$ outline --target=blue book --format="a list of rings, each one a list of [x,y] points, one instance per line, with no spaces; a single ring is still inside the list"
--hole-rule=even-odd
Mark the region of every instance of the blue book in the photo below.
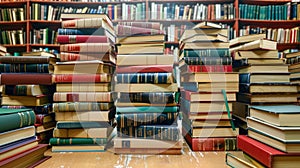
[[[117,74],[116,79],[117,79],[117,83],[144,83],[161,84],[170,84],[175,82],[175,78],[174,78],[172,73],[126,73],[122,74]]]

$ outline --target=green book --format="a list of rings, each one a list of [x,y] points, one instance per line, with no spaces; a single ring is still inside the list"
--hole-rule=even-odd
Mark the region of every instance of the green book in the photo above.
[[[94,144],[103,145],[107,144],[107,138],[52,138],[49,140],[49,144],[52,145],[78,145],[82,144],[89,145]]]
[[[35,122],[35,114],[33,110],[31,109],[6,109],[0,108],[0,132],[3,132],[20,128],[33,125]]]
[[[149,107],[143,106],[139,107],[117,107],[116,109],[117,113],[130,113],[135,112],[133,113],[144,112],[151,112],[149,113],[154,112],[178,112],[179,108],[176,106],[151,106]]]

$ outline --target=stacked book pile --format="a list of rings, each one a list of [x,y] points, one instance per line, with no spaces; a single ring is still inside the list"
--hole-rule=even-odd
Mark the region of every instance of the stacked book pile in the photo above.
[[[62,28],[58,30],[59,34],[57,38],[60,44],[60,50],[61,62],[57,62],[54,68],[53,80],[56,84],[56,91],[53,96],[54,103],[53,108],[57,122],[56,128],[54,130],[52,139],[50,139],[50,144],[53,152],[70,151],[75,152],[98,151],[104,151],[109,143],[113,136],[115,112],[114,99],[115,95],[111,84],[115,67],[115,48],[114,50],[115,35],[111,21],[105,14],[99,14],[99,18],[89,18],[89,14],[78,14],[76,18],[62,21]]]
[[[193,151],[221,151],[236,150],[236,131],[231,119],[232,105],[236,98],[235,94],[238,92],[238,74],[232,72],[232,60],[229,51],[229,45],[227,35],[227,30],[221,26],[210,22],[201,22],[192,29],[186,30],[180,40],[181,52],[179,60],[179,68],[181,72],[181,111],[183,115],[182,130],[183,135],[187,143]]]
[[[237,147],[244,152],[242,155],[237,155],[233,153],[227,153],[226,158],[226,163],[232,167],[298,167],[300,163],[300,126],[299,122],[300,116],[300,106],[294,105],[288,105],[252,105],[249,110],[249,116],[247,117],[248,135],[242,135],[238,136],[238,140]]]
[[[293,52],[285,54],[286,62],[289,66],[290,78],[291,83],[298,84],[297,91],[298,89],[298,105],[300,102],[300,94],[299,96],[300,90],[300,51],[296,51],[298,52]]]
[[[290,79],[290,73],[288,70],[288,65],[283,62],[279,57],[278,59],[277,43],[273,41],[265,40],[265,34],[252,34],[254,35],[242,36],[230,41],[230,49],[233,53],[234,59],[233,63],[234,71],[239,72],[240,83],[239,84],[239,93],[237,93],[237,101],[233,107],[233,113],[237,122],[243,129],[241,129],[241,134],[246,134],[246,118],[248,115],[249,106],[253,105],[272,104],[276,104],[297,103],[297,87],[295,84],[291,84]]]
[[[116,114],[118,135],[114,140],[114,151],[118,154],[181,154],[182,144],[179,131],[179,126],[177,122],[178,118],[178,88],[173,71],[174,55],[164,55],[164,35],[160,28],[160,23],[150,23],[132,22],[117,26],[118,34],[118,51],[116,73],[116,84],[115,89],[118,94],[116,106],[117,116]]]
[[[34,125],[35,121],[35,112],[31,109],[6,109],[0,108],[0,167],[6,168],[13,167],[27,167],[32,165],[45,159],[44,153],[47,149],[48,144],[38,144],[38,141],[36,137],[35,129]]]
[[[57,60],[56,56],[53,54],[49,54],[48,56],[34,55],[35,54],[27,56],[7,56],[0,57],[0,61],[1,83],[3,85],[2,100],[1,104],[3,108],[13,108],[17,109],[24,108],[28,108],[33,109],[36,115],[36,120],[35,125],[37,134],[39,138],[39,142],[48,144],[50,138],[52,134],[52,131],[55,125],[54,115],[51,114],[52,100],[52,96],[55,88],[52,82],[52,76],[54,65]],[[25,55],[28,53],[23,53]]]

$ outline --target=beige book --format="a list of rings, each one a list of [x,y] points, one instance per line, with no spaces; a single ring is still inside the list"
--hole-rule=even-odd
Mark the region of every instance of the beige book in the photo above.
[[[109,110],[107,111],[95,111],[77,112],[57,112],[55,113],[55,117],[56,121],[110,121],[110,114],[114,112],[111,111]]]
[[[63,20],[79,19],[90,18],[101,18],[106,20],[109,25],[113,27],[113,24],[111,20],[108,16],[109,15],[105,14],[101,13],[103,14],[96,13],[98,14],[84,13],[61,13],[61,17],[59,17]],[[85,9],[87,9],[86,7]]]
[[[111,91],[112,88],[110,83],[65,83],[63,84],[60,83],[56,84],[56,91],[59,92],[107,92]]]
[[[186,43],[184,44],[184,48],[182,49],[201,49],[216,48],[229,48],[229,43],[227,42],[209,42],[211,43],[207,42],[197,42],[195,43]]]
[[[53,137],[58,138],[105,138],[109,137],[113,129],[112,127],[107,127],[109,128],[93,128],[75,129],[61,129],[55,128],[53,132]]]
[[[183,40],[191,37],[195,35],[214,35],[219,34],[223,36],[228,36],[228,30],[226,29],[187,29],[189,30],[185,30],[180,39],[180,41],[184,41]]]
[[[119,46],[118,47],[118,54],[136,54],[134,55],[143,54],[159,54],[163,55],[164,49],[164,44],[161,42],[156,43],[150,42],[146,43],[138,43],[122,44]]]
[[[195,127],[191,128],[192,137],[202,138],[209,137],[233,137],[237,136],[238,130],[238,128],[236,128],[236,131],[233,131],[231,127],[218,127],[214,128],[204,127]]]
[[[172,83],[174,84],[116,84],[115,87],[115,91],[118,92],[130,92],[128,93],[137,92],[174,92],[178,91],[178,87],[177,83]]]
[[[29,127],[24,127],[13,130],[0,133],[0,145],[3,145],[20,140],[22,139],[31,137],[36,135],[35,128],[34,126],[27,126]]]
[[[116,96],[115,92],[55,92],[53,96],[53,101],[62,102],[113,102],[116,97]]]
[[[45,104],[49,103],[49,101],[48,96],[44,95],[36,96],[13,96],[3,95],[2,98],[2,105],[19,106],[41,106]]]
[[[233,55],[234,59],[236,60],[245,59],[243,58],[254,59],[261,59],[263,58],[268,59],[266,58],[271,59],[278,59],[278,50],[263,50],[257,49],[259,50],[242,51],[235,51]]]
[[[226,106],[224,101],[222,102],[189,102],[188,107],[189,112],[193,113],[208,112],[226,112]],[[232,102],[230,102],[228,103],[229,111],[232,111]]]
[[[246,43],[253,41],[262,39],[266,38],[266,34],[252,34],[248,35],[237,37],[233,39],[232,38],[229,42],[231,47],[232,46],[233,46]]]
[[[249,159],[241,152],[230,153],[228,152],[227,151],[225,161],[226,159],[226,164],[230,166],[230,167],[239,168],[263,168],[266,167],[262,165],[256,161],[254,164],[250,159]]]
[[[237,82],[212,82],[214,83],[208,82],[199,83],[197,82],[192,82],[188,83],[182,83],[182,86],[189,88],[187,89],[196,92],[221,92],[222,88],[223,89],[227,92],[238,92],[239,90],[239,83]]]
[[[188,115],[188,119],[195,120],[208,120],[212,119],[213,120],[228,119],[228,115],[227,112],[205,112],[201,113],[201,112],[199,113],[189,113]]]
[[[174,61],[174,56],[172,55],[166,55],[160,54],[162,55],[118,55],[117,64],[117,65],[121,66],[136,65],[173,65]]]
[[[239,74],[237,73],[221,73],[213,72],[211,73],[188,73],[182,74],[181,79],[182,82],[239,82]]]
[[[165,149],[172,148],[176,148],[181,149],[183,145],[183,144],[182,140],[176,141],[167,141],[152,139],[147,139],[129,138],[118,137],[114,138],[114,148],[162,148],[160,149],[167,148]]]
[[[247,50],[254,50],[258,49],[269,50],[277,50],[277,42],[268,40],[260,39],[261,40],[257,40],[247,43],[246,43],[242,45],[228,49],[232,52],[232,51]]]
[[[256,72],[265,73],[269,72],[278,73],[285,73],[289,72],[288,69],[288,65],[284,64],[253,64],[246,67],[243,67],[237,70],[241,73],[245,73]]]

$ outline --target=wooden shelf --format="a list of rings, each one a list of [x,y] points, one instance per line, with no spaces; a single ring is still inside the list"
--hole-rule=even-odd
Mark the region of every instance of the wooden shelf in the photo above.
[[[289,49],[299,49],[300,47],[300,42],[296,43],[277,43],[277,48],[280,52],[281,51]]]
[[[246,4],[250,4],[259,5],[257,4],[261,5],[276,4],[284,4],[292,1],[290,0],[240,0],[239,2],[241,5],[241,3]]]
[[[111,2],[81,2],[75,1],[77,2],[73,1],[50,1],[36,0],[32,0],[29,2],[34,3],[48,4],[61,5],[83,5],[87,6],[100,5],[117,4],[126,3],[140,3],[145,2],[146,4],[146,1],[144,0],[135,0],[127,1]]]
[[[9,48],[15,48],[26,47],[26,44],[18,44],[12,45],[8,44],[4,44],[3,46]]]
[[[14,24],[13,25],[23,24],[26,24],[28,22],[26,21],[12,21],[14,22],[8,21],[0,21],[0,26],[5,26]]]
[[[251,25],[259,27],[277,28],[289,28],[296,27],[300,25],[300,20],[258,20],[242,19],[238,19],[240,26]]]
[[[149,19],[149,21],[157,22],[168,23],[168,22],[170,23],[174,22],[172,23],[189,23],[187,22],[193,23],[197,23],[207,21],[212,22],[216,22],[225,23],[232,24],[236,21],[234,20],[229,19],[231,20],[170,20],[172,19],[167,20],[163,20]]]
[[[58,44],[28,44],[32,47],[49,47],[54,48],[58,48],[61,46]]]
[[[211,3],[215,4],[218,3],[232,3],[235,1],[233,0],[148,0],[148,2],[166,3],[174,2],[183,3],[200,3],[204,4]]]

